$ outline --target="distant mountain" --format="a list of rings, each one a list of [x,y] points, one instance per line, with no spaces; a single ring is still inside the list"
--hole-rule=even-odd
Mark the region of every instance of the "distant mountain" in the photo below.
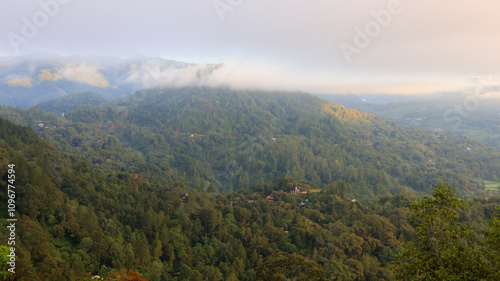
[[[379,105],[394,103],[399,103],[417,101],[426,101],[438,97],[445,95],[447,93],[437,93],[433,95],[421,95],[423,96],[415,95],[409,95],[387,94],[337,94],[333,95],[321,94],[315,94],[319,97],[330,101],[339,104],[349,107],[354,106],[365,103],[372,104],[381,104]]]
[[[462,93],[450,93],[442,96],[435,97],[429,100],[417,100],[406,102],[394,102],[386,104],[378,104],[367,102],[349,102],[339,99],[339,103],[343,104],[350,108],[375,114],[384,119],[394,121],[402,125],[409,126],[418,127],[437,132],[444,132],[460,136],[464,136],[484,142],[500,149],[500,97],[487,93],[482,95],[478,95]],[[333,97],[330,99],[334,100],[337,98]]]
[[[106,99],[121,97],[140,89],[153,88],[164,86],[181,86],[188,80],[203,81],[204,77],[220,66],[216,65],[199,65],[152,57],[135,57],[124,59],[112,56],[70,56],[66,57],[48,54],[33,54],[21,56],[0,58],[0,104],[24,107],[29,107],[45,101],[52,100],[76,92],[82,92],[91,91]]]

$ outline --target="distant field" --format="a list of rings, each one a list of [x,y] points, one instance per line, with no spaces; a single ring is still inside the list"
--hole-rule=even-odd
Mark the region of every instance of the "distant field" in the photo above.
[[[496,182],[485,180],[484,183],[485,183],[486,191],[493,193],[500,193],[500,182]]]
[[[316,193],[321,192],[322,189],[314,188],[315,189],[311,189],[310,188],[309,193]],[[291,193],[291,195],[301,195],[301,193],[296,193]],[[302,193],[302,194],[306,194],[304,193]]]

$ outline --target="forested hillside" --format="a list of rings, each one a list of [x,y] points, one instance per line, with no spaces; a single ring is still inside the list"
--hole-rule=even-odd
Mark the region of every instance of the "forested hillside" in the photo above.
[[[459,194],[486,195],[484,180],[498,181],[500,167],[500,152],[495,149],[469,139],[428,133],[423,130],[402,127],[392,122],[386,122],[372,115],[355,111],[306,94],[234,91],[226,89],[183,88],[139,92],[122,99],[97,105],[83,105],[67,111],[64,116],[46,113],[36,107],[25,110],[6,107],[1,108],[0,115],[20,124],[31,126],[41,135],[51,141],[56,148],[66,152],[83,154],[95,165],[106,171],[126,171],[146,180],[163,179],[185,182],[188,188],[207,191],[232,191],[255,185],[286,174],[294,178],[307,181],[315,187],[324,188],[331,182],[342,180],[349,184],[345,196],[365,201],[378,194],[428,194],[436,182],[447,181],[458,188]],[[65,103],[53,102],[60,107]]]
[[[7,184],[7,164],[15,164],[18,227],[16,280],[90,280],[91,276],[98,274],[108,280],[128,280],[125,275],[154,280],[279,280],[286,278],[301,280],[388,280],[394,271],[390,265],[403,242],[413,239],[417,234],[409,221],[410,203],[416,199],[400,194],[374,197],[373,203],[367,204],[343,199],[346,182],[336,181],[319,193],[290,194],[288,190],[302,183],[286,176],[234,193],[220,194],[198,191],[188,191],[181,182],[170,182],[166,179],[151,181],[126,172],[106,172],[83,157],[59,152],[48,142],[39,138],[30,128],[22,127],[0,118],[1,182],[4,191]],[[481,230],[489,227],[485,219],[490,219],[500,203],[500,198],[493,196],[487,200],[476,198],[467,200],[471,207],[461,213],[461,218],[479,235],[475,241],[483,241]],[[5,210],[6,194],[1,193],[1,208]],[[6,212],[2,212],[2,224],[6,223]]]
[[[75,93],[61,97],[61,98],[40,103],[37,106],[48,112],[52,112],[57,114],[61,114],[81,105],[99,105],[105,102],[106,100],[95,93],[91,92],[79,92]]]

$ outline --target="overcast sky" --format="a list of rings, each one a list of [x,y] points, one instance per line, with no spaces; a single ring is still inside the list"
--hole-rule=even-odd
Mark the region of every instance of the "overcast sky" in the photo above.
[[[18,55],[39,51],[68,55],[77,54],[117,55],[124,58],[138,54],[199,63],[225,63],[232,66],[230,79],[240,79],[244,76],[255,75],[251,83],[263,82],[270,84],[289,84],[288,88],[313,92],[332,93],[402,93],[423,94],[440,91],[453,91],[475,86],[473,78],[491,75],[498,78],[500,62],[500,22],[498,18],[500,2],[493,0],[478,1],[462,0],[356,0],[352,1],[340,0],[151,0],[144,1],[132,0],[24,0],[18,1],[0,0],[0,56]]]

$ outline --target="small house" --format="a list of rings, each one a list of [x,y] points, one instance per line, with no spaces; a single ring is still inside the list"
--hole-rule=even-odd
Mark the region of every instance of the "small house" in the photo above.
[[[304,194],[308,192],[310,188],[310,185],[305,185],[307,186],[298,187],[300,186],[295,186],[295,189],[290,193],[299,194]]]

